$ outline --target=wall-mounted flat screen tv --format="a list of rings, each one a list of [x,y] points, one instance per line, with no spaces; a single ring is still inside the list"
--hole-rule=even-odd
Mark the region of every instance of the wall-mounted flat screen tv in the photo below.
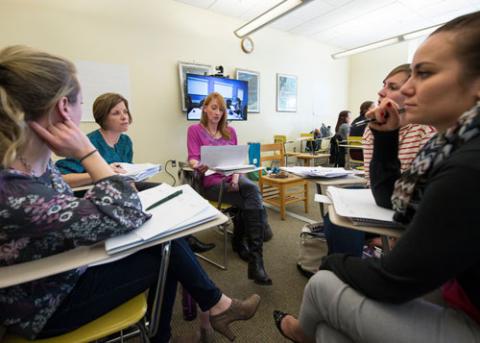
[[[187,109],[187,120],[199,120],[201,116],[201,110],[205,98],[212,92],[218,92],[224,97],[227,108],[227,120],[247,120],[248,88],[248,82],[245,81],[213,76],[206,76],[186,73],[186,83],[185,102]]]

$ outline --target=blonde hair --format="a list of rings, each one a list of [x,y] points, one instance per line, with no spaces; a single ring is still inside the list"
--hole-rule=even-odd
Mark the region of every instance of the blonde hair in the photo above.
[[[126,98],[119,94],[115,93],[104,93],[96,98],[93,105],[93,114],[95,121],[104,129],[108,129],[105,127],[105,123],[111,110],[117,105],[123,101],[128,112],[129,119],[129,123],[132,124],[132,117],[130,111],[128,102]]]
[[[202,113],[201,117],[200,122],[204,127],[208,127],[208,117],[204,107],[208,106],[213,100],[216,100],[219,106],[219,107],[223,114],[217,128],[220,132],[223,138],[227,140],[231,138],[231,134],[228,128],[226,109],[226,106],[224,98],[220,93],[216,92],[212,92],[205,98],[202,109]]]
[[[75,66],[70,62],[62,58],[24,46],[9,46],[0,51],[0,157],[1,167],[7,168],[14,161],[26,140],[27,121],[33,121],[51,113],[56,103],[64,96],[72,103],[76,103],[80,88],[75,75]]]

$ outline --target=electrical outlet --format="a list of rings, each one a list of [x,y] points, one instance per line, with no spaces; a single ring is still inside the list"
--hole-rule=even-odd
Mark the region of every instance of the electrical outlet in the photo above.
[[[176,160],[172,160],[171,163],[172,163],[172,167],[175,168],[176,168]]]

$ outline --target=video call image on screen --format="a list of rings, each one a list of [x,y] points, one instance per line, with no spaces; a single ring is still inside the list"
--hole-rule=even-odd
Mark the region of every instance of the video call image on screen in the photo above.
[[[248,82],[244,81],[220,77],[191,74],[186,74],[186,84],[185,101],[187,108],[187,120],[200,120],[201,116],[204,99],[212,92],[218,92],[224,97],[226,104],[227,120],[247,120],[248,88]]]

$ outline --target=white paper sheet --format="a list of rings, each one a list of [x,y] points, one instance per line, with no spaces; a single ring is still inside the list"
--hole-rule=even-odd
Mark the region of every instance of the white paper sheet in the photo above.
[[[208,166],[212,170],[226,171],[230,170],[250,168],[256,167],[245,162],[248,160],[248,152],[249,148],[248,145],[227,145],[223,146],[201,146],[201,163]]]

